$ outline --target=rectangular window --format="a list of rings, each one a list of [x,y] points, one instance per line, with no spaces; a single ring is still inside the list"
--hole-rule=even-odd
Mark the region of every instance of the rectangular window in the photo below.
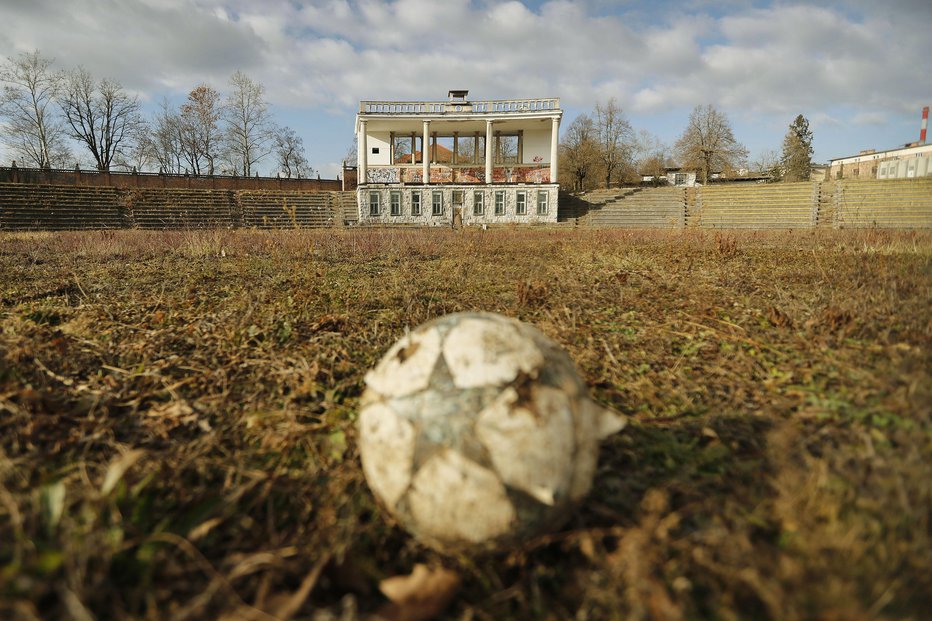
[[[443,195],[441,191],[436,191],[432,193],[432,216],[439,216],[443,215]]]
[[[527,193],[524,191],[520,191],[516,193],[516,215],[526,215],[527,211]]]
[[[474,204],[473,215],[480,216],[484,214],[484,196],[483,192],[477,191],[474,194],[473,202]]]
[[[380,212],[380,194],[377,192],[369,192],[369,216],[378,216]]]
[[[508,135],[502,134],[498,136],[495,158],[496,163],[507,164],[512,164],[517,163],[518,159],[519,143],[519,136],[514,134]]]
[[[453,163],[454,149],[454,140],[453,136],[435,136],[432,156],[432,163],[448,164]]]
[[[687,180],[687,177],[685,173],[675,173],[674,180],[674,185],[678,186],[685,185]]]
[[[544,190],[539,190],[537,194],[537,215],[546,215],[548,212],[548,192]]]
[[[505,214],[505,191],[495,191],[495,215],[500,216]]]
[[[456,164],[468,164],[475,163],[478,153],[477,145],[478,139],[477,135],[462,134],[458,136],[456,148]]]
[[[392,150],[393,154],[393,164],[412,164],[412,140],[410,135],[395,135],[393,138],[393,146]]]
[[[411,195],[411,212],[413,216],[421,216],[421,192],[413,192]]]
[[[392,216],[398,216],[402,215],[401,196],[401,191],[392,191],[390,195],[390,212]]]

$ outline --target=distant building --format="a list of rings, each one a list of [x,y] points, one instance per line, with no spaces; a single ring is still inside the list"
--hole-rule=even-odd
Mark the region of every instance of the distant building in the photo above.
[[[862,150],[859,154],[830,160],[829,179],[889,179],[922,177],[932,175],[932,145],[926,144],[929,107],[925,106],[922,110],[919,138],[917,142],[907,143],[903,147],[880,151],[872,149]]]
[[[932,144],[910,143],[900,148],[878,151],[871,149],[861,151],[858,155],[842,157],[830,160],[829,179],[878,179],[911,178],[932,175]]]
[[[361,101],[356,120],[358,151],[358,175],[357,198],[360,223],[435,225],[556,222],[558,202],[558,160],[559,126],[562,115],[558,98],[467,101],[468,90],[450,90],[447,101]]]
[[[659,182],[674,186],[685,187],[693,187],[702,184],[697,181],[697,173],[695,170],[678,167],[664,167],[664,175],[645,174],[641,172],[641,178],[642,182]],[[721,176],[721,172],[712,172],[709,177],[710,181],[719,179]]]

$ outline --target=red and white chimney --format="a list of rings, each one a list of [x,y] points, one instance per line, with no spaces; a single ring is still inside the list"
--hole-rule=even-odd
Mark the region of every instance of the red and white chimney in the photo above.
[[[927,106],[922,109],[922,117],[920,133],[919,142],[921,144],[925,144],[926,140],[927,128],[929,113],[929,107]]]

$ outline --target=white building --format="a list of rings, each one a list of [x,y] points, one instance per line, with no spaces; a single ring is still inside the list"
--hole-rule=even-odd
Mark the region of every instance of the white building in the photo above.
[[[932,144],[912,143],[900,148],[878,151],[871,149],[862,151],[857,155],[838,158],[830,160],[830,170],[829,175],[831,179],[880,179],[911,178],[932,175]]]
[[[562,112],[557,98],[480,101],[467,101],[467,91],[450,91],[446,101],[362,101],[356,119],[358,150],[358,178],[357,197],[360,223],[409,224],[432,225],[556,222],[558,201],[558,160],[559,128]]]

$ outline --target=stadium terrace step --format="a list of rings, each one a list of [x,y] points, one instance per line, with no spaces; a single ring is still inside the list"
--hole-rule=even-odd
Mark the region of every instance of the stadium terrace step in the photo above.
[[[128,223],[117,191],[111,188],[68,186],[34,186],[22,184],[2,183],[0,187],[0,230],[68,230],[125,228]]]
[[[239,191],[238,196],[240,205],[242,209],[244,225],[259,228],[318,228],[334,226],[337,218],[331,203],[330,193],[302,193],[279,191]]]
[[[681,228],[685,226],[686,206],[686,196],[684,188],[631,188],[607,198],[603,201],[592,203],[587,218],[587,223],[595,227],[644,228]],[[593,193],[584,195],[588,200]]]

